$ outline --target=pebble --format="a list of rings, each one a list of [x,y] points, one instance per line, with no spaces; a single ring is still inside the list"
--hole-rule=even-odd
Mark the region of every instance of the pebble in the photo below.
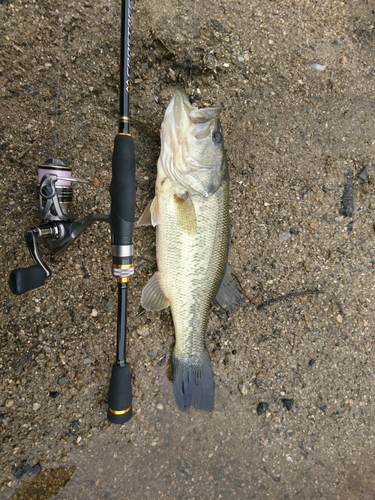
[[[260,402],[258,405],[257,410],[257,414],[260,415],[263,413],[268,411],[269,407],[268,403],[266,402]]]
[[[294,400],[292,399],[282,398],[281,401],[286,409],[289,411],[290,411],[294,404]]]
[[[347,233],[350,234],[353,230],[354,226],[354,222],[356,221],[350,221],[352,222],[348,223],[347,228]]]
[[[291,237],[291,233],[289,231],[287,232],[281,233],[279,236],[279,242],[282,243],[286,241]]]
[[[365,167],[361,169],[356,176],[359,179],[364,183],[366,184],[369,183],[369,179],[367,171],[367,167]]]
[[[137,334],[142,337],[145,337],[149,335],[150,333],[149,328],[146,326],[141,326],[137,328]]]
[[[33,410],[36,411],[42,406],[38,403],[34,403],[33,406]]]
[[[169,75],[173,82],[174,81],[175,83],[176,79],[176,76],[175,71],[171,68],[169,68]]]
[[[343,320],[343,316],[340,314],[339,313],[336,317],[337,322],[341,324],[342,324]]]
[[[77,420],[73,420],[70,424],[69,429],[70,434],[74,434],[72,435],[78,434],[80,426],[80,421],[76,419]]]
[[[240,393],[245,396],[246,395],[248,394],[249,390],[249,383],[247,382],[240,382],[238,386]]]
[[[310,66],[314,69],[318,71],[323,71],[327,68],[325,67],[327,66],[316,63],[314,63]]]
[[[162,404],[158,404],[157,407],[158,410],[163,410],[163,405]]]

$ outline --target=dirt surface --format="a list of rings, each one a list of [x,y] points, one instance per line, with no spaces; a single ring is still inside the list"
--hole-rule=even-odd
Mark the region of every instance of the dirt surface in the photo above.
[[[216,404],[213,414],[177,411],[167,373],[173,341],[173,327],[169,312],[140,314],[140,292],[155,269],[154,229],[135,230],[136,273],[130,285],[128,359],[132,369],[134,418],[122,427],[110,426],[106,419],[109,374],[115,355],[116,309],[116,283],[111,274],[110,233],[106,223],[94,225],[61,257],[43,253],[54,273],[44,286],[17,298],[9,292],[7,281],[10,270],[32,264],[22,236],[25,230],[38,224],[36,195],[37,165],[51,156],[70,160],[74,175],[96,181],[94,186],[76,186],[74,209],[77,219],[93,211],[109,213],[110,164],[118,110],[119,2],[1,1],[1,23],[1,196],[2,218],[0,240],[2,260],[0,354],[0,498],[10,498],[15,489],[38,474],[39,468],[76,467],[74,475],[56,499],[108,498],[167,498],[375,499],[374,407],[375,143],[374,2],[362,0],[206,1],[133,1],[131,60],[131,129],[135,139],[137,162],[137,218],[153,194],[162,117],[176,86],[194,96],[198,106],[223,104],[222,120],[231,176],[231,262],[247,297],[243,308],[229,318],[216,309],[211,314],[207,336],[216,382]]]

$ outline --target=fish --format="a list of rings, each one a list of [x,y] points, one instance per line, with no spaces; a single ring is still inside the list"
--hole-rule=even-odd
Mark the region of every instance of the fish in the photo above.
[[[178,88],[166,110],[160,133],[161,141],[160,155],[157,162],[157,174],[154,198],[147,205],[137,225],[153,225],[156,229],[156,251],[157,271],[150,279],[142,291],[141,304],[144,309],[154,311],[170,307],[175,331],[175,344],[172,356],[173,390],[178,409],[185,411],[191,407],[208,412],[214,409],[214,385],[213,372],[205,338],[211,303],[221,307],[231,314],[240,306],[243,298],[232,277],[233,273],[227,261],[230,236],[229,213],[229,173],[220,120],[221,107],[198,108],[192,105],[184,91]]]

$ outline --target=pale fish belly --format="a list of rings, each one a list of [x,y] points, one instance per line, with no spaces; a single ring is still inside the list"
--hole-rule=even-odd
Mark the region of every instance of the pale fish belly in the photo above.
[[[196,195],[191,197],[195,213],[196,228],[189,227],[189,221],[182,222],[181,207],[169,189],[163,189],[158,195],[159,223],[156,229],[156,239],[157,259],[161,290],[170,303],[176,339],[173,357],[174,391],[177,403],[182,410],[192,405],[203,410],[212,410],[214,402],[213,376],[210,359],[205,346],[205,334],[211,302],[218,290],[226,268],[227,258],[229,220],[228,207],[228,183],[226,179],[215,193],[207,197]]]

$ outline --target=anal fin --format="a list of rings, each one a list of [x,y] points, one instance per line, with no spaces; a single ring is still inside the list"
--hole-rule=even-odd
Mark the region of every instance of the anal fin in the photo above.
[[[228,263],[226,269],[222,282],[218,291],[216,295],[212,301],[213,304],[219,306],[225,310],[230,314],[232,314],[236,311],[243,301],[243,297],[233,280],[232,274],[235,274]]]
[[[161,310],[169,306],[170,304],[169,300],[165,297],[161,289],[160,284],[160,275],[157,271],[150,279],[144,288],[142,292],[141,300],[141,304],[144,309],[154,311]]]

